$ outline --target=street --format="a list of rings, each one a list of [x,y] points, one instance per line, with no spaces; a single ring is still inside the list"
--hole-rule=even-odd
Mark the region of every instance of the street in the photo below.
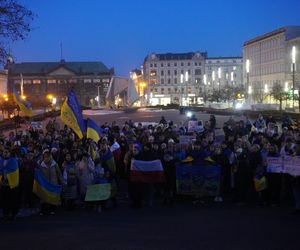
[[[269,207],[259,208],[254,205],[239,207],[232,204],[222,204],[194,205],[189,201],[178,203],[171,207],[167,207],[157,204],[150,208],[146,207],[139,210],[129,208],[128,204],[121,204],[115,209],[103,211],[100,215],[90,211],[80,211],[69,212],[61,211],[55,216],[37,216],[20,219],[10,223],[0,224],[1,242],[1,249],[114,249],[212,249],[235,249],[239,250],[250,249],[258,250],[263,249],[285,249],[294,250],[299,249],[300,240],[299,235],[300,218],[290,214],[290,208],[273,208]]]

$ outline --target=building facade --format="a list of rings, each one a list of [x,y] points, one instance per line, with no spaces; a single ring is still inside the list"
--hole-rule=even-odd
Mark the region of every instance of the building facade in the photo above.
[[[63,60],[59,62],[35,62],[15,63],[11,61],[7,63],[6,68],[8,71],[8,92],[12,92],[14,87],[28,99],[33,105],[36,104],[43,103],[49,95],[55,102],[60,103],[71,89],[75,91],[80,104],[86,106],[91,106],[98,105],[98,101],[100,101],[100,105],[105,105],[105,99],[111,78],[114,74],[113,69],[108,69],[102,62],[67,62]],[[23,91],[20,90],[23,86]]]
[[[207,52],[191,52],[189,53],[174,53],[158,54],[152,53],[145,58],[142,69],[143,78],[145,83],[145,103],[149,105],[165,105],[173,103],[175,104],[184,105],[195,104],[199,102],[199,99],[202,94],[202,90],[201,85],[203,76],[205,69],[205,59],[207,56]]]
[[[243,85],[243,57],[210,57],[205,60],[205,75],[203,81],[204,87],[207,91],[210,90],[221,90],[227,86],[239,86]]]
[[[7,94],[7,85],[8,71],[6,70],[0,70],[0,97]]]
[[[268,97],[268,95],[272,90],[275,83],[280,84],[286,93],[293,88],[293,73],[291,69],[292,63],[292,49],[294,45],[296,49],[295,76],[295,89],[299,90],[299,77],[300,67],[298,67],[300,61],[299,57],[300,49],[300,26],[287,26],[275,30],[252,39],[245,42],[243,46],[243,61],[244,67],[243,74],[244,82],[248,89],[248,94],[250,102],[271,102],[275,101]],[[247,71],[246,62],[249,66]]]

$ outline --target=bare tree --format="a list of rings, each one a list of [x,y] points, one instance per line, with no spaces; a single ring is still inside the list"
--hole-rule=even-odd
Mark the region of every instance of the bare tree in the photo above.
[[[34,17],[33,12],[29,10],[25,7],[17,2],[17,0],[0,0],[0,63],[5,63],[8,55],[8,50],[7,45],[11,42],[19,40],[24,40],[27,36],[31,29],[30,25]]]

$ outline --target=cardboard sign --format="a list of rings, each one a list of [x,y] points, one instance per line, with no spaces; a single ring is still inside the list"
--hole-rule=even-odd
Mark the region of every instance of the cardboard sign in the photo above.
[[[30,123],[32,128],[35,129],[42,129],[43,128],[42,123],[43,122],[32,122]]]
[[[300,156],[285,156],[284,161],[284,172],[293,176],[300,176]]]
[[[179,143],[183,145],[187,145],[191,142],[196,139],[195,136],[189,136],[183,135],[185,136],[181,135],[183,136],[179,136]]]
[[[198,130],[198,121],[189,121],[188,124],[188,132],[193,132]]]
[[[267,157],[267,172],[272,173],[282,173],[283,171],[283,161],[281,157]]]
[[[85,201],[100,201],[109,199],[111,196],[111,184],[109,183],[105,183],[107,184],[101,184],[89,185],[87,186],[87,190],[85,198]]]

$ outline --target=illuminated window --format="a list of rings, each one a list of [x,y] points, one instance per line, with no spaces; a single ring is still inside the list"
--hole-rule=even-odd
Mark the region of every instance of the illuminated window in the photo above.
[[[69,82],[72,83],[77,83],[77,79],[70,79]],[[99,80],[100,83],[101,81],[101,79],[97,79]]]
[[[100,83],[101,81],[101,79],[93,79],[93,82],[96,83]]]
[[[157,83],[156,79],[151,79],[150,82],[150,84],[157,84]]]
[[[110,81],[110,79],[102,79],[102,82],[105,83],[109,83]]]
[[[24,84],[31,84],[32,81],[30,80],[24,80],[24,82],[23,80]]]
[[[41,80],[33,80],[33,84],[41,84]]]
[[[90,79],[84,79],[84,83],[91,83],[93,81]]]
[[[54,79],[48,79],[47,82],[49,84],[55,84],[56,82],[56,80]]]
[[[157,70],[151,70],[150,73],[151,78],[152,77],[156,77],[157,72],[155,71]]]

